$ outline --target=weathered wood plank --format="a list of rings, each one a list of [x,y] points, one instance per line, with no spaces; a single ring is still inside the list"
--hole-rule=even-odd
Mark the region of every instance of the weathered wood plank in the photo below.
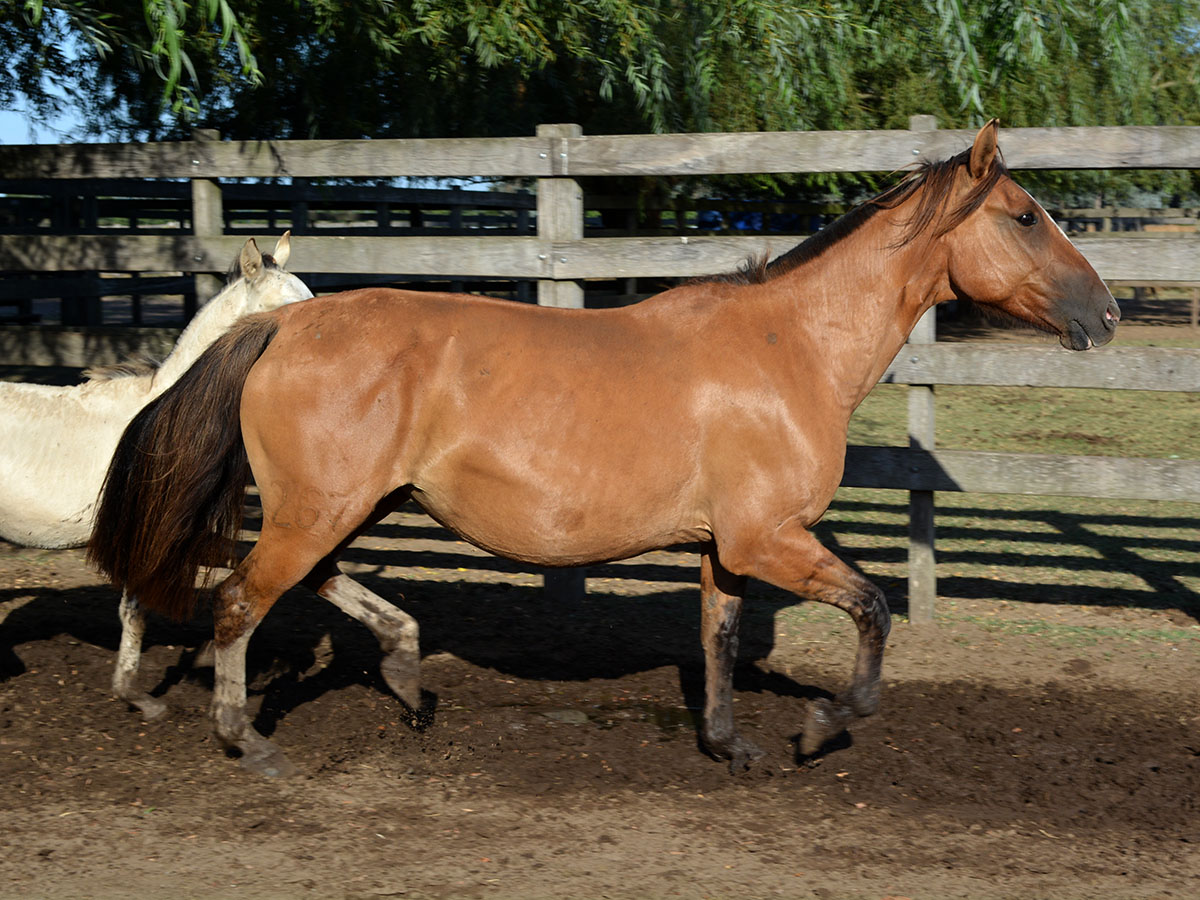
[[[915,623],[932,623],[936,602],[935,528],[934,519],[934,495],[932,491],[913,490],[909,494],[908,609],[910,620]],[[910,386],[908,394],[908,434],[910,448],[933,450],[936,443],[936,406],[933,386],[927,384]],[[920,318],[909,337],[906,347],[917,353],[936,343],[936,310],[928,309]]]
[[[1093,498],[1200,501],[1200,460],[1155,459],[983,452],[954,450],[924,451],[901,447],[873,447],[849,446],[842,486],[892,489],[1089,497]]]
[[[1119,235],[1083,235],[1072,240],[1104,280],[1111,281],[1130,281],[1200,283],[1200,236],[1173,234],[1124,233]]]
[[[116,328],[109,326],[95,328],[45,325],[7,325],[0,325],[0,357],[6,365],[23,366],[53,366],[82,367],[115,364],[142,355],[162,359],[169,355],[182,329],[149,327]]]
[[[534,237],[505,236],[399,237],[352,236],[303,237],[293,240],[293,258],[289,267],[297,271],[330,272],[381,275],[452,275],[509,278],[543,278],[551,276],[544,245]],[[246,238],[242,235],[199,237],[188,235],[128,235],[0,236],[0,270],[65,271],[71,270],[224,272],[239,252]],[[260,248],[270,250],[278,236],[255,236]]]
[[[796,244],[797,238],[721,236],[630,238],[619,237],[543,242],[534,237],[504,236],[399,237],[311,235],[296,240],[303,243],[296,261],[305,270],[373,274],[403,273],[526,278],[589,279],[632,277],[689,277],[731,270],[756,253],[778,256]],[[224,271],[242,244],[243,237],[230,235],[199,238],[187,234],[71,236],[33,235],[0,235],[0,270],[58,271],[92,269],[115,271]],[[1117,281],[1200,283],[1200,237],[1138,236],[1079,240],[1080,247],[1106,279]],[[278,235],[262,238],[270,248]]]
[[[624,237],[590,238],[573,242],[555,242],[550,250],[555,278],[687,277],[711,274],[735,269],[749,257],[763,253],[773,257],[785,252],[800,242],[796,237],[682,236],[676,237],[628,238]]]
[[[440,177],[552,175],[548,141],[534,137],[518,138],[435,139],[234,141],[107,144],[0,145],[0,171],[10,178],[99,178],[146,177],[169,178],[264,177],[350,177],[409,176]]]
[[[636,277],[689,277],[731,270],[756,253],[778,256],[795,245],[797,238],[720,236],[632,238],[590,238],[573,241],[540,242],[535,237],[501,236],[404,237],[304,235],[297,263],[306,270],[372,274],[448,274],[493,277],[577,279]],[[33,235],[0,235],[0,270],[56,271],[92,269],[115,271],[223,271],[241,246],[242,237],[232,235],[201,237],[184,234],[71,236]],[[1139,236],[1080,240],[1079,245],[1106,279],[1117,281],[1200,283],[1200,237]],[[271,247],[277,236],[262,238]]]
[[[1055,346],[1019,346],[990,343],[945,343],[922,346],[906,345],[885,372],[881,383],[964,385],[1001,385],[1170,391],[1200,391],[1200,350],[1119,346],[1119,328],[1117,344],[1078,353]]]
[[[553,247],[554,278],[689,277],[731,270],[750,256],[765,253],[772,258],[793,248],[801,239],[791,236],[705,236],[589,238],[579,242],[556,242]],[[1081,238],[1076,243],[1104,279],[1116,281],[1137,280],[1182,283],[1200,282],[1200,237],[1140,234],[1120,237]]]
[[[584,233],[584,221],[583,190],[573,178],[559,177],[537,179],[537,237],[544,242],[582,240]],[[584,308],[584,290],[582,282],[573,280],[547,280],[538,281],[537,300],[539,305],[560,308]],[[551,156],[556,162],[565,158],[566,140],[581,135],[581,127],[577,125],[539,125],[536,130],[539,137],[556,142],[557,150],[552,149]],[[572,585],[578,582],[578,597],[582,597],[582,576],[573,580],[559,579],[555,584],[566,593],[572,593]]]
[[[726,174],[760,172],[810,172],[893,171],[908,166],[916,160],[945,158],[969,147],[975,132],[967,130],[906,131],[867,131],[585,136],[568,143],[568,175],[609,175]],[[1144,127],[1034,128],[1001,129],[1001,143],[1008,166],[1018,169],[1200,168],[1200,127]]]
[[[763,172],[895,171],[919,159],[941,159],[968,147],[974,134],[969,130],[906,131],[862,131],[583,136],[568,140],[564,151],[540,138],[400,139],[341,141],[220,141],[201,147],[197,141],[144,144],[0,145],[0,170],[9,178],[371,177],[383,174],[417,176],[510,176],[672,174],[717,174]],[[1007,162],[1013,169],[1200,168],[1200,127],[1125,127],[1003,129],[1002,144]]]
[[[424,275],[450,275],[492,278],[522,278],[533,279],[550,277],[551,272],[545,243],[532,236],[370,237],[351,236],[314,238],[305,236],[300,247],[293,241],[294,270],[303,271],[388,275],[401,274]]]

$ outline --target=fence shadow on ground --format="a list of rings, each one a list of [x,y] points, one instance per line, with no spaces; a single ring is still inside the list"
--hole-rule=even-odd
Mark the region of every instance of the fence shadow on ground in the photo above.
[[[447,653],[509,677],[552,681],[624,678],[664,667],[677,667],[685,705],[702,705],[704,664],[699,639],[698,561],[693,547],[588,568],[588,595],[573,603],[551,600],[541,588],[541,572],[479,552],[408,507],[377,526],[346,554],[347,568],[370,589],[414,615],[420,624],[423,656]],[[951,598],[1174,610],[1200,622],[1200,551],[1196,518],[1109,514],[1074,514],[1051,509],[1013,511],[964,506],[939,511],[939,596]],[[268,732],[294,708],[330,690],[361,683],[388,694],[378,672],[380,649],[368,631],[304,589],[287,593],[256,633],[248,659],[253,691],[266,688],[257,723]],[[68,590],[20,585],[0,590],[0,601],[22,600],[0,623],[0,681],[24,672],[22,645],[62,635],[115,652],[119,632],[115,592],[102,585]],[[826,544],[857,565],[888,591],[893,608],[902,612],[907,546],[906,507],[901,503],[839,502],[816,530]],[[831,670],[800,674],[798,682],[756,666],[774,650],[779,612],[798,603],[791,594],[752,582],[742,624],[738,689],[810,698],[839,687],[848,673]],[[191,670],[194,648],[211,635],[211,620],[204,615],[185,625],[152,619],[146,645],[157,658],[154,692],[160,694],[186,678],[211,686],[211,670]],[[838,630],[850,653],[853,630]]]
[[[938,596],[1004,600],[1037,604],[1178,609],[1200,621],[1200,506],[1195,517],[1069,512],[1050,507],[1048,497],[1045,508],[1012,510],[981,506],[938,507],[937,514]],[[899,521],[908,514],[904,504],[842,501],[815,530],[823,541],[868,572],[890,568],[901,574],[907,561],[907,526]]]
[[[980,506],[939,507],[937,514],[938,560],[938,594],[943,597],[1003,600],[1039,604],[1176,609],[1200,619],[1200,507],[1195,517],[1065,512],[1058,509],[1016,510]],[[536,584],[539,570],[488,555],[459,540],[410,506],[404,514],[388,518],[343,556],[348,563],[378,571],[399,567],[402,580],[476,581],[511,576],[514,583]],[[886,588],[893,608],[902,612],[905,604],[903,581],[907,564],[907,507],[897,503],[838,501],[814,531],[825,544]],[[681,547],[672,552],[650,554],[631,560],[588,567],[589,591],[605,596],[646,590],[636,582],[652,582],[652,591],[678,590],[694,596],[698,579],[696,547]],[[763,585],[753,585],[752,594],[771,598],[774,605],[791,605],[790,595]]]

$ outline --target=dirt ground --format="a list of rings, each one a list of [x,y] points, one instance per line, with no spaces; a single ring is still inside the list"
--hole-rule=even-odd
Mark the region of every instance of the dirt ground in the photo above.
[[[1200,896],[1200,643],[1196,638],[1200,596],[1189,590],[1152,606],[1040,606],[1035,584],[1020,603],[963,599],[935,626],[896,625],[888,650],[883,706],[815,761],[798,760],[796,739],[808,700],[839,688],[848,675],[854,642],[850,621],[821,609],[798,617],[787,599],[755,585],[743,624],[735,708],[740,728],[767,752],[752,771],[734,775],[698,748],[695,711],[703,697],[694,555],[664,552],[590,571],[587,600],[564,610],[543,598],[540,575],[480,555],[412,512],[393,515],[350,551],[348,567],[369,586],[408,609],[421,622],[425,687],[437,697],[434,721],[423,733],[411,730],[376,672],[380,652],[366,629],[300,590],[287,595],[257,633],[250,652],[256,725],[287,750],[303,774],[279,781],[252,776],[214,745],[206,716],[212,671],[191,665],[210,623],[151,623],[143,679],[171,705],[167,717],[149,725],[108,693],[118,630],[115,595],[84,563],[81,552],[0,548],[0,898],[523,898],[819,898],[825,900],[1192,898]],[[1009,624],[1050,618],[1058,630],[1049,635]]]
[[[172,706],[166,719],[147,725],[108,693],[118,633],[114,594],[90,572],[79,553],[0,548],[0,896],[59,898],[667,898],[1187,898],[1200,896],[1200,643],[1192,635],[1200,609],[1056,607],[1051,616],[1067,634],[1088,632],[1086,644],[973,623],[983,616],[1027,620],[1048,614],[1016,603],[956,602],[959,615],[928,628],[897,624],[889,650],[883,708],[814,763],[797,762],[796,737],[807,700],[840,686],[852,660],[852,625],[819,607],[808,620],[785,617],[788,601],[757,585],[745,618],[735,709],[740,726],[768,755],[749,773],[733,775],[697,747],[695,711],[703,693],[694,556],[666,552],[590,571],[588,599],[571,609],[554,609],[541,593],[538,576],[478,556],[414,513],[393,515],[351,552],[350,569],[382,595],[402,601],[422,624],[425,683],[438,700],[433,724],[414,732],[375,672],[380,653],[367,630],[299,590],[288,594],[256,634],[251,661],[257,725],[287,749],[303,774],[283,781],[253,777],[214,745],[206,716],[212,671],[190,665],[209,625],[154,622],[147,644],[145,678]]]

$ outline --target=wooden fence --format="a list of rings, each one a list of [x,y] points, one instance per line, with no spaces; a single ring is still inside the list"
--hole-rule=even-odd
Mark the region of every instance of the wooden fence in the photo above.
[[[237,142],[204,139],[176,143],[0,147],[0,172],[12,179],[187,179],[190,185],[192,233],[161,234],[0,235],[0,270],[53,273],[84,270],[195,273],[201,294],[215,290],[215,277],[235,255],[245,237],[225,233],[220,178],[455,177],[494,176],[536,178],[536,232],[530,235],[466,236],[308,236],[296,251],[304,270],[382,276],[401,271],[407,274],[537,280],[540,305],[581,307],[586,279],[694,276],[733,268],[750,254],[788,250],[790,241],[760,236],[583,237],[584,202],[578,176],[883,171],[900,170],[919,158],[941,159],[967,147],[974,133],[938,129],[931,117],[917,116],[906,131],[585,136],[575,125],[539,125],[536,136],[503,139]],[[912,621],[929,621],[934,612],[933,491],[961,491],[1200,501],[1200,460],[1107,458],[937,450],[932,388],[939,384],[991,384],[1200,392],[1200,351],[1116,346],[1084,355],[1053,348],[934,343],[934,318],[928,315],[884,376],[885,381],[911,385],[909,448],[851,447],[844,485],[911,491],[909,602]],[[1001,138],[1011,169],[1200,168],[1200,127],[1099,127],[1006,129]],[[1200,234],[1095,233],[1075,241],[1103,278],[1111,282],[1200,286]],[[562,575],[559,583],[581,589],[582,576]]]

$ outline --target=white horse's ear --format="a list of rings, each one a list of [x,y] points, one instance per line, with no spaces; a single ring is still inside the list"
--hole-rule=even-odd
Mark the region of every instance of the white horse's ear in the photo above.
[[[984,125],[977,134],[972,147],[969,159],[969,172],[973,178],[980,179],[989,171],[997,152],[998,140],[997,140],[999,120],[994,117]]]
[[[259,274],[263,267],[262,255],[253,238],[247,240],[241,251],[239,264],[242,276],[248,280],[254,280]]]
[[[286,230],[278,240],[272,255],[277,265],[281,268],[285,266],[290,254],[290,230]]]

